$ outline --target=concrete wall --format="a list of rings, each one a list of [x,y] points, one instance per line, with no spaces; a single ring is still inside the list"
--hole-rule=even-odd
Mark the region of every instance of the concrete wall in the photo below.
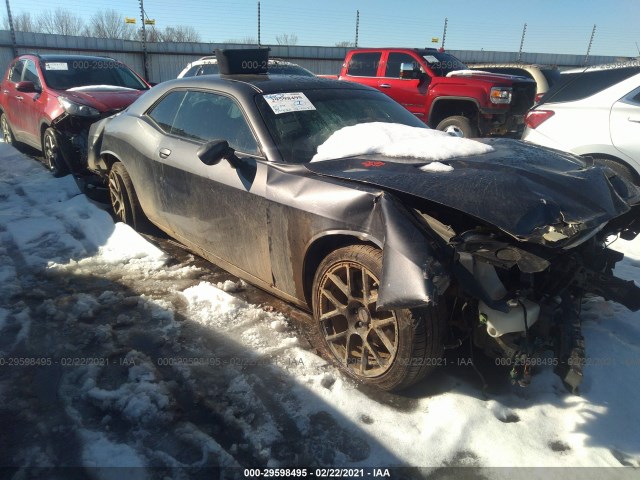
[[[144,59],[142,42],[21,32],[16,32],[16,41],[18,53],[34,52],[43,54],[48,53],[64,53],[69,54],[80,53],[110,56],[125,63],[144,76]],[[147,59],[148,81],[159,82],[175,78],[182,69],[190,62],[213,52],[215,48],[231,48],[244,47],[248,45],[203,43],[148,43],[147,48]],[[271,47],[270,56],[276,58],[284,58],[300,65],[317,74],[337,74],[341,67],[343,59],[349,48],[339,47],[304,46],[286,46],[276,45]],[[479,63],[516,63],[518,56],[517,52],[450,50],[449,52],[468,64]],[[581,66],[584,61],[584,55],[551,54],[541,53],[524,53],[521,60],[526,63],[547,64],[569,67]],[[0,30],[0,70],[4,71],[13,57],[12,41],[10,31]],[[608,56],[593,56],[588,59],[590,65],[620,61],[627,58]]]

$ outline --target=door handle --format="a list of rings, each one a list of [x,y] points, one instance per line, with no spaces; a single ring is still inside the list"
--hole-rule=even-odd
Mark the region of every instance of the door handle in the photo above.
[[[164,159],[168,157],[171,154],[171,150],[166,148],[161,148],[159,151],[159,156]]]
[[[640,117],[634,116],[630,117],[628,117],[628,121],[636,123],[640,123]]]
[[[386,84],[380,84],[379,87],[382,88],[391,88],[391,86],[392,85],[388,84],[384,83]]]
[[[4,88],[3,93],[6,95],[10,93],[10,92],[9,90],[5,89]]]
[[[23,97],[21,96],[16,96],[15,98],[21,101],[23,100]]]

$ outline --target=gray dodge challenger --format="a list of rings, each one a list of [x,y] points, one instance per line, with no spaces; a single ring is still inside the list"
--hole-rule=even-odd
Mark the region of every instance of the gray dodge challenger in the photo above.
[[[482,146],[482,153],[444,155],[435,147],[429,155],[384,153],[386,148],[402,147],[406,139],[389,137],[381,151],[352,152],[316,161],[319,148],[342,130],[368,124],[429,130],[420,120],[382,93],[360,84],[307,77],[269,76],[264,51],[218,51],[221,74],[169,81],[156,86],[123,112],[92,125],[87,168],[108,186],[113,210],[120,220],[140,230],[150,221],[191,250],[232,273],[312,314],[314,321],[312,340],[319,352],[354,379],[387,390],[400,390],[422,379],[442,362],[443,348],[470,340],[479,349],[511,366],[509,374],[514,383],[529,384],[536,359],[545,358],[571,391],[577,391],[583,377],[585,346],[580,327],[579,304],[586,294],[618,302],[634,311],[640,308],[640,288],[611,274],[623,255],[606,247],[614,236],[632,240],[640,230],[640,190],[635,179],[583,158],[506,139],[454,139]]]

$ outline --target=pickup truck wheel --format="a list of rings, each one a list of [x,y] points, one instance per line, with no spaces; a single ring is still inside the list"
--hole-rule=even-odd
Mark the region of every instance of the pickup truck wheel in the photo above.
[[[461,116],[452,116],[444,119],[437,125],[436,129],[440,130],[455,136],[466,138],[475,138],[480,135],[476,126],[472,125],[471,121],[467,117]]]
[[[141,208],[130,177],[124,165],[120,162],[115,162],[109,173],[108,182],[110,201],[114,213],[117,219],[139,231],[144,231],[149,223]]]
[[[312,333],[312,341],[321,353],[351,378],[387,391],[397,391],[416,383],[431,371],[438,363],[443,351],[442,339],[444,315],[434,306],[413,310],[408,309],[377,311],[376,304],[382,265],[382,251],[370,246],[357,245],[339,249],[328,255],[321,263],[315,275],[313,286],[313,311],[317,329],[317,339]]]
[[[58,146],[57,132],[53,128],[49,127],[44,131],[42,139],[42,151],[45,167],[56,177],[62,177],[69,172]]]

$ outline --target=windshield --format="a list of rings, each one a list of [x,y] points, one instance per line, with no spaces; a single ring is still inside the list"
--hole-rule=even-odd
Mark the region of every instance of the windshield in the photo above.
[[[433,51],[428,51],[422,55],[430,68],[436,76],[444,76],[453,71],[462,70],[466,70],[469,68],[458,59],[450,54]]]
[[[56,61],[43,61],[41,66],[46,84],[53,89],[62,90],[79,87],[95,85],[107,85],[140,90],[145,90],[149,87],[141,81],[127,66],[115,60],[109,59],[79,59],[75,60],[68,59]]]
[[[322,144],[335,132],[343,127],[372,122],[394,123],[423,128],[429,128],[406,109],[383,94],[373,91],[345,89],[318,89],[288,94],[289,98],[279,99],[288,95],[256,95],[256,103],[268,129],[284,161],[290,163],[308,163],[316,153],[318,146]]]

